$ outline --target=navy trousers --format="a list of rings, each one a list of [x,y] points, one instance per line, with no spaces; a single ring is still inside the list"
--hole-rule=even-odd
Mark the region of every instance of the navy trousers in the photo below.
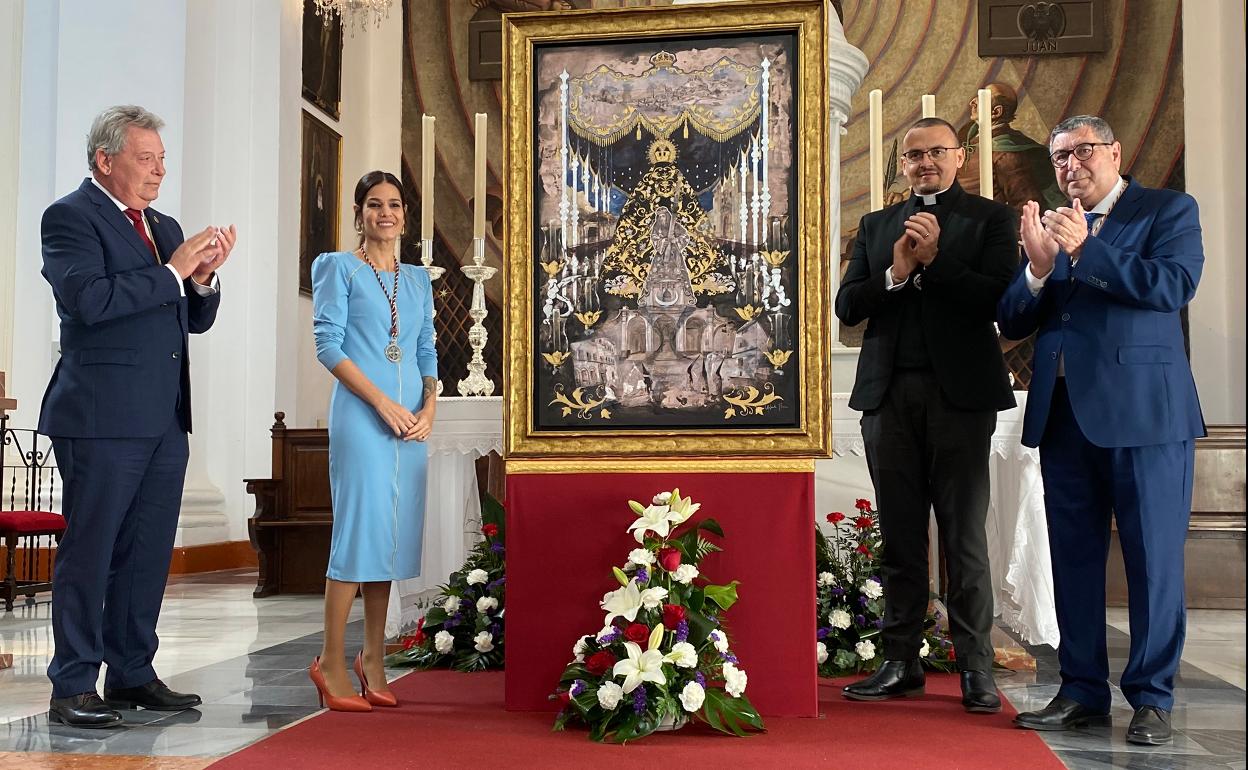
[[[113,439],[51,438],[63,485],[63,512],[68,526],[58,545],[53,581],[52,616],[55,650],[48,672],[56,699],[95,691],[101,662],[107,663],[106,688],[138,687],[156,678],[152,663],[158,644],[156,628],[174,543],[189,452],[187,435],[173,414],[168,429],[161,437]]]
[[[1063,377],[1058,379],[1040,452],[1053,573],[1057,619],[1061,637],[1058,652],[1062,683],[1059,693],[1095,710],[1108,711],[1111,699],[1106,641],[1106,563],[1110,541],[1111,515],[1116,520],[1125,566],[1129,598],[1130,652],[1119,686],[1131,707],[1154,706],[1169,711],[1173,705],[1173,681],[1179,665],[1185,636],[1184,553],[1193,486],[1194,440],[1139,447],[1103,448],[1090,444],[1077,424]]]

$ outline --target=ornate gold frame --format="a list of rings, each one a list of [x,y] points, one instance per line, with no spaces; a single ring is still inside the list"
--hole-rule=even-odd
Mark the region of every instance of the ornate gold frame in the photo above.
[[[826,0],[754,0],[744,3],[515,14],[503,16],[503,149],[507,202],[503,242],[505,299],[504,362],[504,455],[510,458],[626,457],[830,457],[832,431],[829,366],[831,297],[827,215],[824,200],[828,193]],[[533,167],[533,69],[535,43],[612,41],[742,32],[795,32],[800,77],[794,98],[798,106],[797,210],[804,225],[796,237],[801,246],[797,325],[802,342],[800,363],[801,405],[798,428],[765,428],[658,430],[533,431],[532,406],[533,274],[532,213]]]

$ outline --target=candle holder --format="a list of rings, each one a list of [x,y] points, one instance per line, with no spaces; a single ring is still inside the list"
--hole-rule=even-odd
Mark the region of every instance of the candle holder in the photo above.
[[[493,394],[495,385],[485,374],[486,365],[483,358],[483,351],[488,339],[488,334],[483,322],[489,312],[486,306],[483,284],[497,273],[497,268],[484,266],[484,237],[473,238],[473,264],[460,267],[466,276],[474,282],[472,301],[469,313],[474,322],[468,335],[473,354],[468,366],[468,377],[458,382],[458,388],[460,396],[489,396]]]
[[[432,239],[422,239],[420,243],[421,261],[421,267],[426,270],[432,283],[440,279],[446,269],[432,264],[432,254],[433,250]],[[436,306],[431,296],[431,314],[435,319],[433,338],[436,346],[437,335],[436,326]],[[443,384],[440,378],[436,382],[436,394],[441,395],[443,391]]]

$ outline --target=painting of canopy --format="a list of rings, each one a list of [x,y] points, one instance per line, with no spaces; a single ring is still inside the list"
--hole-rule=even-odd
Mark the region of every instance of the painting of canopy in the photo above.
[[[806,152],[797,138],[801,115],[799,37],[795,29],[746,33],[729,33],[544,43],[533,47],[531,71],[531,183],[526,191],[530,258],[525,264],[533,299],[527,322],[532,353],[531,427],[537,432],[803,430],[805,355],[801,309],[806,309],[805,284],[818,249],[794,237],[809,216],[817,236],[820,216],[817,189],[799,186]]]

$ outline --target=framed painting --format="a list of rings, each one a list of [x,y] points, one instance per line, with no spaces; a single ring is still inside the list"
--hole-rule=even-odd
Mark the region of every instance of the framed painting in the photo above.
[[[730,4],[511,15],[504,16],[504,163],[508,201],[504,238],[507,319],[505,336],[506,452],[509,457],[640,457],[827,456],[830,445],[828,358],[830,319],[827,197],[826,4],[820,0],[780,0]]]
[[[342,20],[339,14],[318,15],[314,0],[304,0],[302,26],[302,93],[304,98],[335,120],[340,119],[343,37]]]
[[[338,246],[338,237],[341,137],[309,112],[304,110],[302,120],[302,156],[299,283],[299,292],[310,295],[312,290],[310,269],[312,262],[319,254],[336,250]]]

